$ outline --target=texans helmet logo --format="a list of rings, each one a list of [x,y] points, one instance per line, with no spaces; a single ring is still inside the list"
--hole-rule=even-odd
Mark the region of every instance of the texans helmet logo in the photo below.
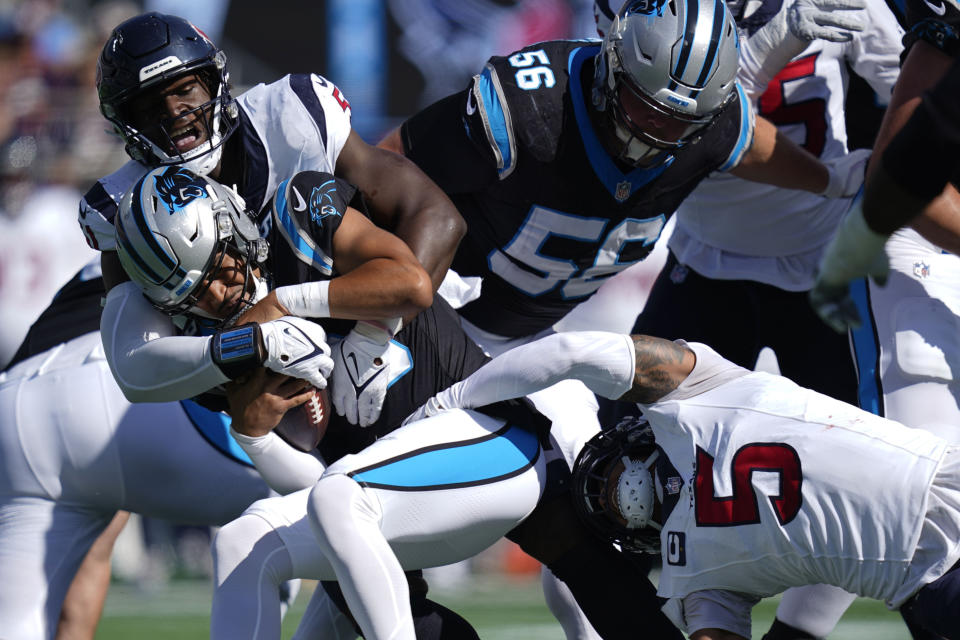
[[[191,173],[179,167],[170,167],[161,174],[155,176],[156,193],[170,214],[182,209],[195,199],[208,197],[203,179],[195,176]]]

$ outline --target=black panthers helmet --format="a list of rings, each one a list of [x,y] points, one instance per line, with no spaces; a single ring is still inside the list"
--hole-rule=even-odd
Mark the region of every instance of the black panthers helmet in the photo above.
[[[212,43],[203,32],[183,18],[152,12],[126,20],[114,29],[103,48],[98,60],[96,81],[101,112],[113,125],[126,144],[127,153],[134,159],[152,166],[188,163],[187,167],[197,173],[206,174],[217,164],[220,146],[237,126],[237,109],[229,93],[225,54]],[[199,107],[207,117],[201,119],[208,128],[207,142],[183,154],[173,153],[155,141],[170,142],[169,121],[162,121],[150,127],[150,131],[139,131],[132,123],[129,102],[144,90],[163,84],[189,73],[197,73],[213,98]]]
[[[611,429],[602,430],[585,444],[574,465],[571,484],[575,509],[587,526],[603,539],[616,543],[623,551],[659,554],[661,549],[660,536],[661,526],[654,519],[655,502],[654,473],[650,470],[660,453],[648,421],[636,416],[627,416]],[[619,467],[619,471],[612,480],[611,475]],[[624,457],[629,459],[629,468],[624,463]]]

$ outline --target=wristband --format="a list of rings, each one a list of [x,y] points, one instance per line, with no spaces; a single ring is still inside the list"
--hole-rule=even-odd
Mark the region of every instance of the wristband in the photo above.
[[[211,337],[211,356],[214,363],[227,377],[233,380],[263,364],[266,358],[266,354],[259,325],[255,323],[249,323],[241,326],[219,331]]]
[[[274,290],[278,302],[288,311],[290,315],[302,317],[318,317],[325,318],[330,317],[329,298],[330,280],[323,280],[279,287]]]

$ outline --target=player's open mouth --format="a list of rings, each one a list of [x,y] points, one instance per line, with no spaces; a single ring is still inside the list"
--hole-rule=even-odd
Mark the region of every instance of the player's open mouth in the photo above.
[[[201,133],[197,127],[193,124],[189,124],[177,128],[172,131],[170,135],[172,141],[177,151],[181,153],[195,148],[201,141]]]

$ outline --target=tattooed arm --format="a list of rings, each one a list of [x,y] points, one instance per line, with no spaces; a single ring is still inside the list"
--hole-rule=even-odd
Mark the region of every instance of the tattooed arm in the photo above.
[[[445,409],[482,407],[499,401],[526,396],[566,379],[579,379],[593,392],[604,397],[632,402],[652,403],[677,387],[693,368],[696,358],[690,349],[662,339],[602,332],[583,331],[555,334],[513,349],[497,357],[464,380],[436,395],[405,421],[409,422],[431,416]]]
[[[647,404],[655,402],[678,387],[691,372],[696,362],[694,352],[689,348],[671,341],[643,335],[632,335],[635,354],[635,365],[632,388],[619,398],[620,401]]]

